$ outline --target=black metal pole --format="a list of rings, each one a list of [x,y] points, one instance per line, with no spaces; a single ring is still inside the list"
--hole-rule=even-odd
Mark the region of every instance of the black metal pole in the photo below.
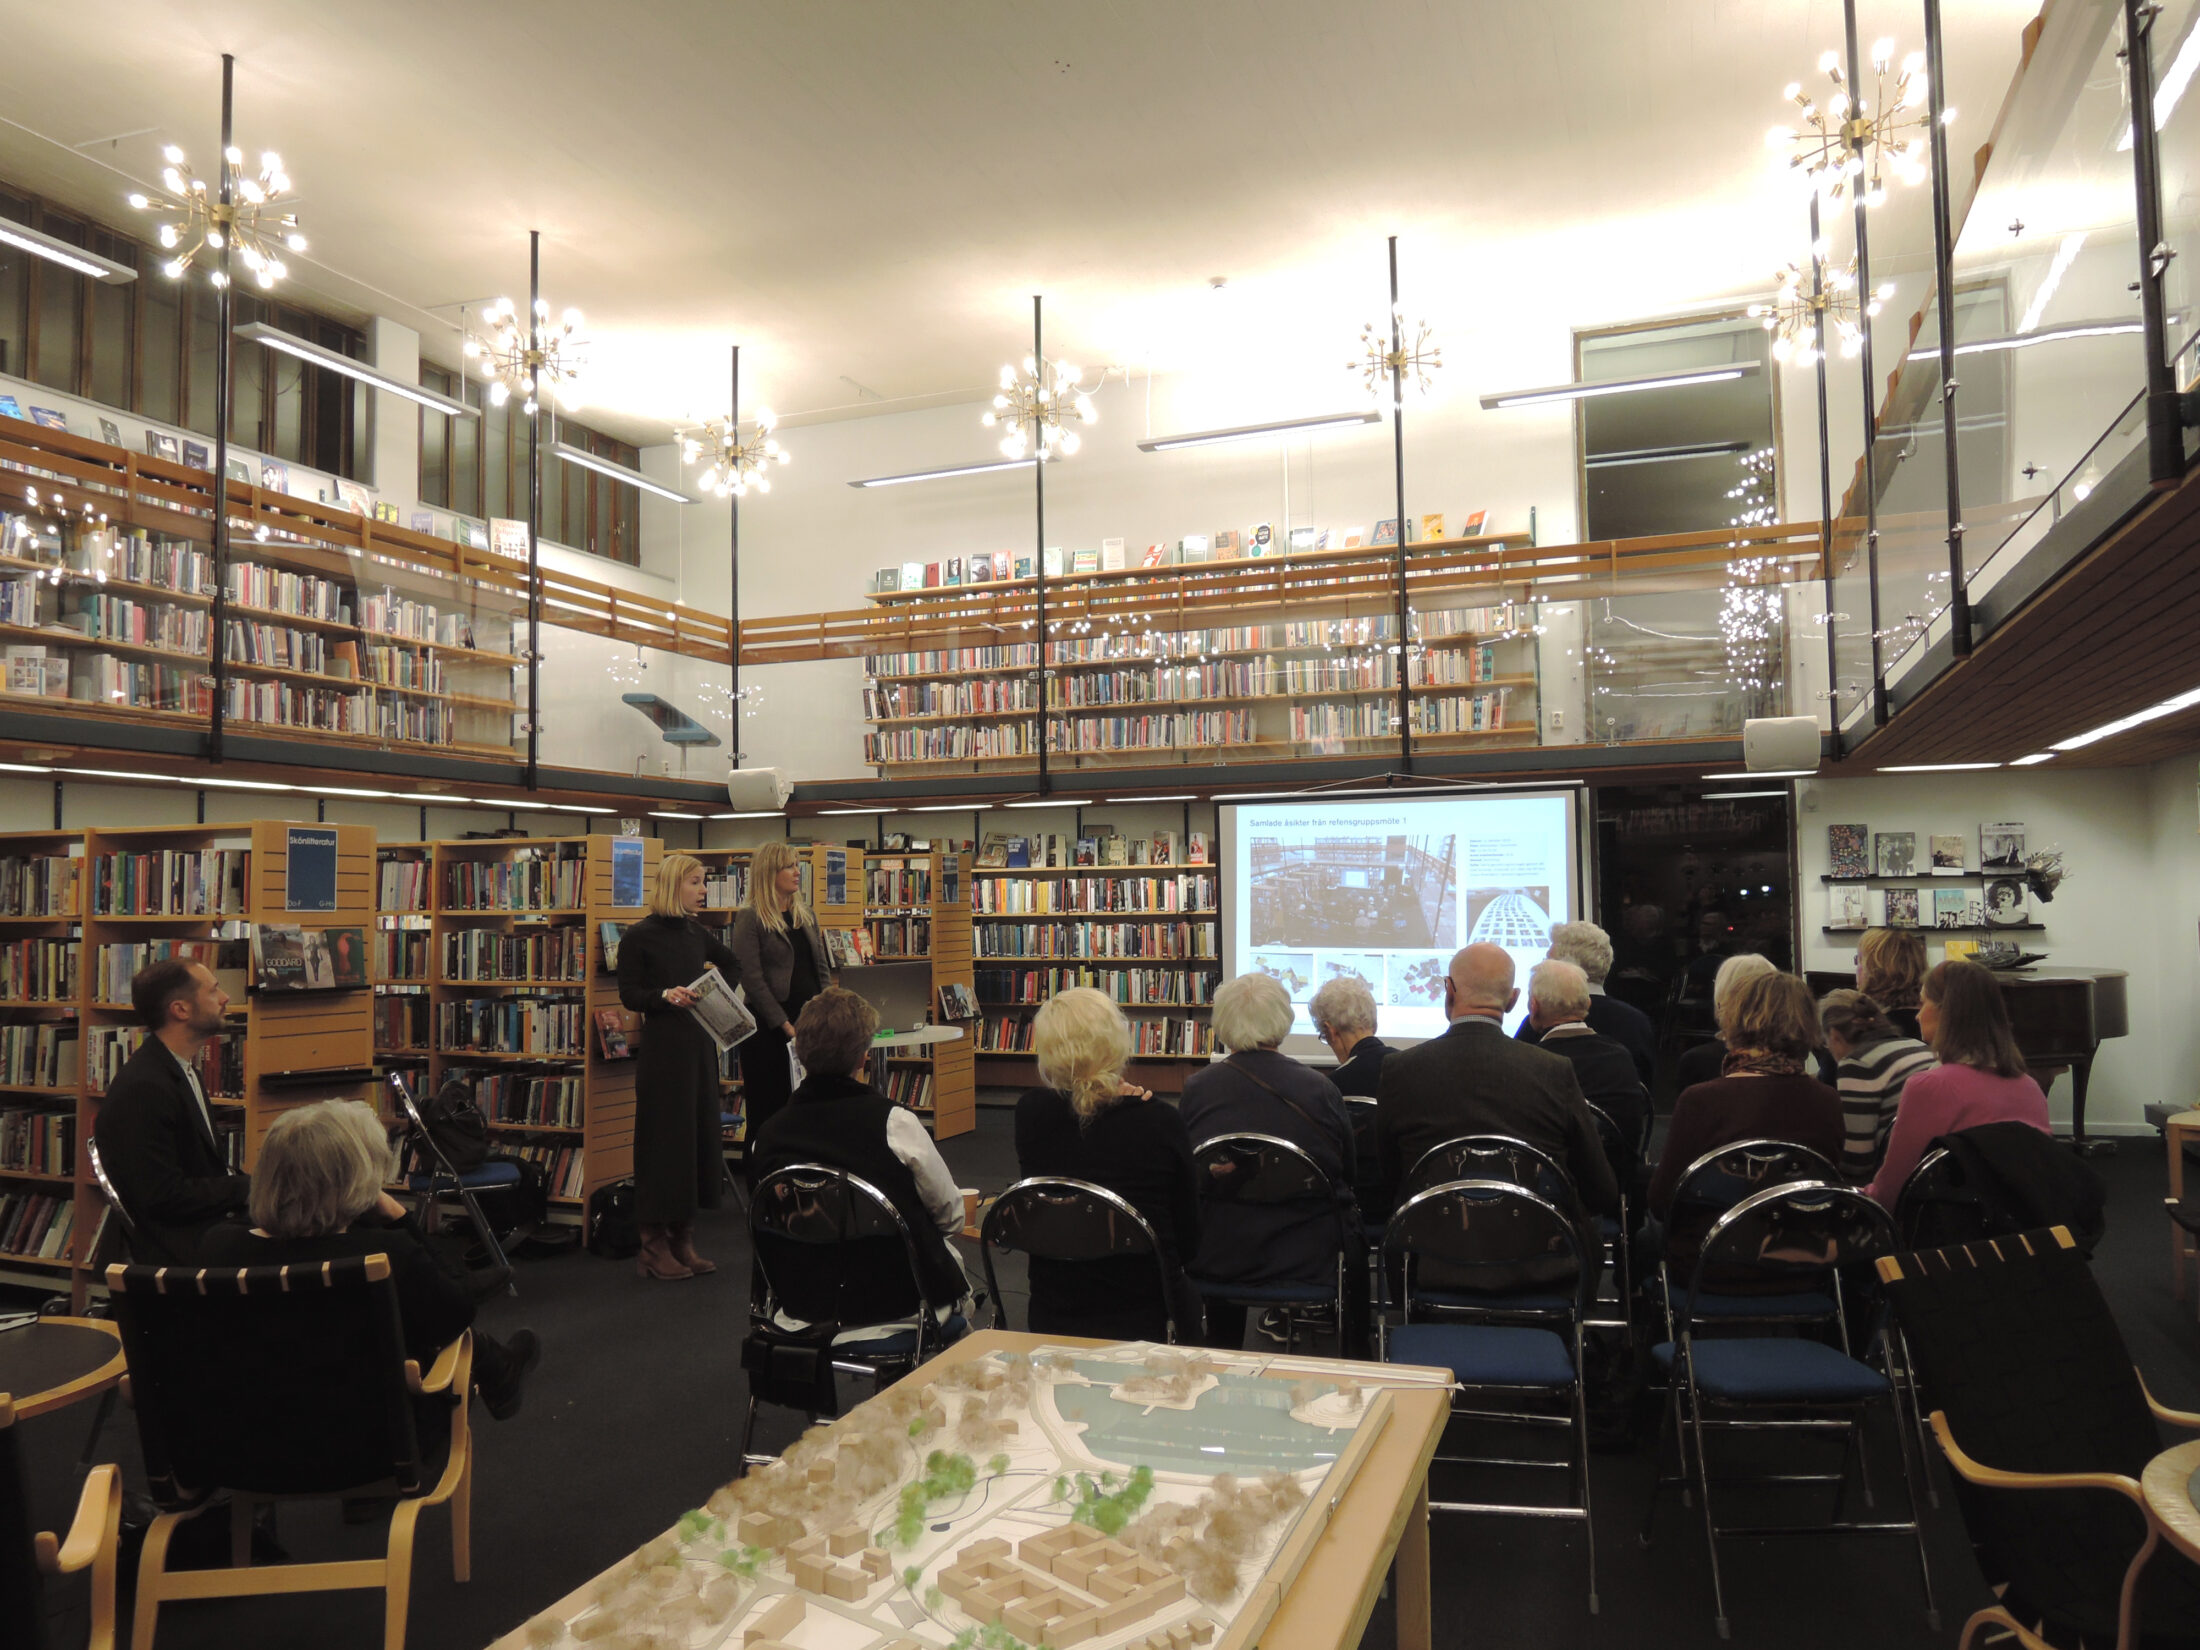
[[[729,632],[733,765],[739,768],[743,759],[741,740],[742,717],[740,689],[739,494],[730,493],[729,606]],[[740,444],[739,419],[739,347],[737,343],[731,350],[730,417],[730,436],[736,452]]]
[[[530,791],[538,789],[540,724],[539,669],[541,598],[539,532],[541,509],[541,466],[540,437],[542,401],[539,367],[541,345],[539,305],[539,231],[531,230],[527,381],[529,402],[533,405],[528,431],[528,704],[526,761],[523,784]]]
[[[1949,619],[1952,651],[1956,657],[1967,657],[1972,651],[1972,626],[1963,549],[1965,536],[1959,466],[1957,394],[1960,386],[1955,374],[1953,232],[1949,189],[1940,0],[1922,0],[1927,62],[1935,258],[1947,503],[1947,539],[1950,579]]]
[[[1863,482],[1871,637],[1873,724],[1882,725],[1889,718],[1882,655],[1878,530],[1876,518],[1876,447],[1878,416],[1869,307],[1872,301],[1865,178],[1861,171],[1850,180],[1856,243],[1858,323],[1862,341],[1860,363],[1864,425]],[[1848,103],[1846,124],[1860,118],[1862,83],[1855,0],[1844,0]]]
[[[1048,756],[1050,671],[1045,600],[1046,592],[1044,474],[1042,428],[1035,424],[1032,434],[1034,464],[1036,536],[1034,564],[1038,668],[1036,673],[1038,688],[1037,794],[1045,796],[1050,788]],[[1035,376],[1044,376],[1042,295],[1033,295],[1034,337],[1033,363]]]
[[[1397,236],[1388,237],[1393,415],[1395,508],[1397,513],[1396,558],[1396,712],[1401,772],[1413,772],[1411,731],[1408,639],[1409,619],[1406,546],[1409,528],[1405,508],[1402,419],[1403,413],[1402,374],[1403,365],[1402,326],[1399,310]]]
[[[215,353],[215,406],[216,424],[212,482],[214,595],[210,611],[212,687],[208,748],[209,762],[219,764],[224,760],[228,554],[227,464],[233,315],[233,292],[230,277],[233,236],[226,222],[218,253],[217,298],[218,317]],[[218,202],[224,209],[233,205],[228,154],[233,142],[233,55],[222,54],[222,88]]]
[[[1823,280],[1824,263],[1820,254],[1821,230],[1819,196],[1813,189],[1810,199],[1810,260],[1812,286],[1819,472],[1821,503],[1821,537],[1830,715],[1835,755],[1840,755],[1842,735],[1836,621],[1836,572],[1833,560],[1833,502],[1831,474],[1826,321]]]
[[[2143,0],[2124,0],[2125,55],[2132,128],[2137,231],[2141,250],[2140,290],[2147,375],[2148,427],[2150,480],[2161,482],[2177,479],[2184,469],[2183,437],[2178,395],[2169,353],[2163,278],[2172,255],[2164,239],[2161,210],[2160,160],[2151,65],[2151,26],[2160,8]]]

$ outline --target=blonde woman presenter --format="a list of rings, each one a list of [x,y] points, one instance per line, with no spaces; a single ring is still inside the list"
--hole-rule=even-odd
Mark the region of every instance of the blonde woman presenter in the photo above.
[[[800,891],[800,855],[791,845],[782,842],[765,844],[752,855],[747,906],[736,916],[729,939],[750,1013],[757,1020],[758,1032],[739,1046],[748,1141],[756,1141],[763,1126],[786,1105],[792,1089],[789,1053],[793,1025],[805,1004],[834,982],[824,939]]]

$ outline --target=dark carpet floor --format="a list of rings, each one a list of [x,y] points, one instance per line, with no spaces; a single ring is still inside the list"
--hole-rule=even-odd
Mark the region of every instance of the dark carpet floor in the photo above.
[[[452,1580],[446,1516],[433,1510],[421,1519],[408,1643],[416,1650],[476,1650],[650,1538],[734,1474],[745,1396],[738,1360],[747,1292],[741,1216],[731,1205],[699,1222],[699,1244],[722,1263],[717,1275],[675,1284],[643,1283],[631,1268],[580,1254],[521,1266],[519,1298],[492,1301],[482,1320],[494,1332],[532,1324],[546,1345],[520,1417],[500,1425],[477,1409],[472,1582]],[[1706,1557],[1698,1515],[1667,1497],[1649,1548],[1637,1541],[1654,1469],[1649,1446],[1596,1457],[1592,1474],[1602,1614],[1587,1614],[1580,1530],[1542,1521],[1437,1515],[1432,1537],[1437,1644],[1551,1647],[1717,1646]],[[1948,1646],[1984,1594],[1951,1504],[1927,1512],[1928,1544],[1943,1626],[1929,1631],[1907,1537],[1739,1539],[1721,1543],[1735,1642],[1804,1650],[1870,1643],[1887,1650]],[[2163,1401],[2200,1409],[2200,1323],[2167,1290],[2163,1147],[2150,1139],[2096,1161],[2111,1186],[2111,1225],[2096,1268],[2138,1362]],[[244,1646],[363,1650],[380,1643],[380,1598],[360,1592],[167,1606],[158,1640],[165,1650]],[[49,1528],[67,1518],[89,1405],[24,1423],[36,1511]],[[379,1531],[343,1526],[333,1507],[285,1508],[279,1534],[295,1558],[364,1556],[377,1548]],[[961,1183],[996,1190],[1015,1177],[1008,1111],[984,1108],[978,1132],[943,1147]],[[142,1486],[135,1435],[124,1409],[106,1431],[101,1452]],[[58,1587],[57,1644],[82,1644],[81,1587]],[[1894,1449],[1884,1436],[1873,1452],[1883,1503],[1901,1498]],[[791,1440],[799,1418],[767,1412],[758,1444],[774,1449]],[[1394,1643],[1388,1605],[1380,1606],[1365,1641],[1374,1650]],[[1021,1277],[1002,1274],[1012,1325],[1024,1323]],[[1518,1487],[1484,1482],[1479,1493],[1515,1496]]]

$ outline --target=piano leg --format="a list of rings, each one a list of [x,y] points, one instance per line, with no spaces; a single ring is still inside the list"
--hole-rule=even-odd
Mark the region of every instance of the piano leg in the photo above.
[[[2085,1130],[2085,1109],[2091,1062],[2091,1056],[2072,1061],[2069,1070],[2072,1088],[2072,1134],[2070,1142],[2080,1157],[2115,1154],[2117,1144],[2113,1139],[2088,1137]]]

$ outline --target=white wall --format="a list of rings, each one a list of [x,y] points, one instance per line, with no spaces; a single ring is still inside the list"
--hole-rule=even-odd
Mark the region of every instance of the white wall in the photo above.
[[[2184,757],[2149,768],[1998,771],[1815,779],[1798,784],[1799,899],[1805,966],[1829,970],[1853,967],[1853,938],[1826,935],[1827,825],[1863,822],[1878,830],[1915,830],[1922,861],[1928,834],[1961,832],[1969,840],[1968,863],[1977,867],[1977,829],[1983,821],[2021,821],[2031,849],[2060,848],[2070,875],[2052,903],[2033,902],[2033,917],[2046,931],[2011,935],[2058,966],[2120,968],[2129,971],[2130,1036],[2103,1043],[2088,1093],[2088,1130],[2141,1130],[2143,1104],[2161,1101],[2191,1103],[2200,1092],[2200,1029],[2193,1011],[2200,988],[2200,954],[2193,925],[2200,916],[2200,819],[2194,760]],[[2068,1080],[2061,1079],[2049,1096],[2056,1120],[2068,1120]],[[1927,934],[1928,955],[1937,962],[1941,947]]]

